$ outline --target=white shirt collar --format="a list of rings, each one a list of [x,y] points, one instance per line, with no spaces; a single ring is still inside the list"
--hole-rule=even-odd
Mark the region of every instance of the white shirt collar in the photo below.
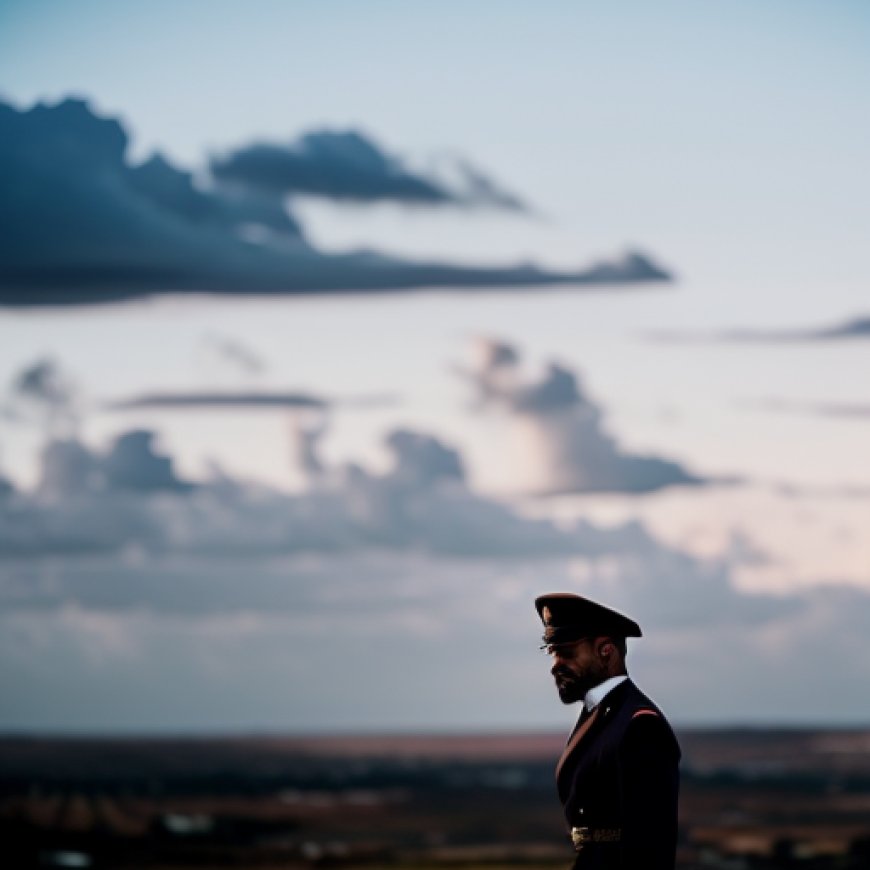
[[[622,674],[608,679],[588,691],[585,696],[584,703],[585,709],[591,712],[602,702],[605,697],[609,693],[628,678],[627,674]]]

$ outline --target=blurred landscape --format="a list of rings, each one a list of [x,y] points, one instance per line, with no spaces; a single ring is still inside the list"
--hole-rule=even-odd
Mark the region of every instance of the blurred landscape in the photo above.
[[[559,734],[504,735],[181,738],[4,738],[0,743],[0,827],[8,863],[11,867],[277,867],[300,868],[333,867],[568,867],[571,859],[553,783],[553,767],[564,740]],[[683,750],[679,868],[865,868],[870,866],[870,730],[738,729],[682,731]]]

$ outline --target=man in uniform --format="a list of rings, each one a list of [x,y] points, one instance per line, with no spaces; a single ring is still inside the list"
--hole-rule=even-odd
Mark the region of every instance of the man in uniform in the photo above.
[[[553,593],[538,597],[534,603],[544,626],[543,645],[554,661],[551,669],[561,701],[566,704],[582,702],[583,709],[556,768],[557,791],[564,808],[568,829],[577,854],[573,870],[673,870],[675,861],[680,748],[663,712],[630,681],[626,668],[626,637],[641,637],[640,627],[633,620],[600,604],[571,593]]]

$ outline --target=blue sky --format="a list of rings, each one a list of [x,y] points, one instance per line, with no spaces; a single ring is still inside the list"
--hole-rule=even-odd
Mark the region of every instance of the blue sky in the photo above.
[[[531,204],[534,214],[293,198],[290,207],[315,248],[330,255],[361,247],[409,258],[492,265],[528,260],[567,270],[636,246],[675,272],[676,282],[641,289],[561,290],[261,299],[177,295],[119,305],[0,310],[0,368],[9,405],[15,375],[50,357],[78,387],[77,437],[96,468],[108,469],[113,440],[132,427],[153,430],[178,479],[200,484],[194,495],[71,488],[52,478],[39,454],[49,434],[31,419],[0,418],[0,471],[17,489],[0,542],[5,650],[0,685],[17,702],[0,725],[28,729],[127,729],[560,727],[565,718],[535,651],[533,595],[559,586],[609,599],[651,628],[633,656],[633,672],[678,721],[810,721],[806,680],[826,679],[809,650],[834,639],[843,672],[824,689],[831,722],[867,721],[870,709],[849,687],[862,679],[868,575],[866,416],[819,413],[819,403],[866,404],[866,341],[723,341],[723,330],[821,329],[868,314],[870,211],[870,58],[866,50],[870,16],[865,3],[307,3],[5,3],[0,10],[0,96],[21,110],[73,94],[126,126],[133,164],[158,149],[208,187],[208,160],[258,141],[285,143],[315,129],[360,130],[422,175],[460,155]],[[324,421],[269,410],[106,412],[103,401],[152,391],[299,390],[339,400]],[[705,482],[637,495],[632,469],[648,459],[672,462]],[[552,362],[576,379],[580,398],[530,414],[522,397],[552,387]],[[73,558],[52,535],[24,544],[12,520],[22,517],[93,548]],[[395,633],[424,683],[395,692],[407,675],[381,637]],[[398,429],[434,438],[404,460],[383,439]],[[498,549],[543,533],[553,536],[553,557],[536,548],[513,560]],[[311,659],[318,632],[337,623],[348,638]],[[442,448],[461,457],[464,479],[431,470]],[[520,358],[502,371],[480,362],[500,341]],[[246,370],[224,350],[232,341],[263,361],[260,371]],[[365,625],[347,624],[343,601],[372,609]],[[458,511],[480,538],[466,539],[447,520]],[[313,445],[322,469],[305,477],[305,444]],[[392,398],[366,409],[342,402],[366,395]],[[399,522],[409,512],[430,518],[422,531]],[[605,493],[583,487],[607,468]],[[227,557],[248,591],[233,592]],[[321,542],[300,554],[298,535]],[[649,537],[639,556],[635,528]],[[253,555],[244,533],[262,543]]]

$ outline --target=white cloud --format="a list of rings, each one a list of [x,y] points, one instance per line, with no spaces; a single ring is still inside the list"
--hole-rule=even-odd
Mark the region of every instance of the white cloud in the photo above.
[[[473,367],[464,374],[476,387],[480,407],[492,406],[505,412],[518,444],[516,464],[519,490],[535,494],[551,494],[575,492],[612,492],[645,493],[676,485],[699,485],[709,482],[674,461],[653,455],[641,455],[627,451],[605,427],[601,408],[586,394],[576,374],[566,367],[552,362],[538,380],[524,380],[519,368],[520,354],[515,347],[502,341],[482,338],[475,343]]]
[[[74,723],[91,728],[319,728],[558,727],[571,713],[562,710],[553,693],[546,658],[536,650],[541,629],[531,603],[536,593],[571,588],[625,610],[640,621],[646,637],[630,643],[629,666],[637,680],[680,721],[853,721],[870,713],[865,699],[853,689],[870,678],[870,666],[861,652],[870,623],[867,593],[854,590],[808,592],[777,598],[741,593],[729,582],[727,567],[666,558],[650,573],[631,558],[611,557],[613,569],[600,578],[592,568],[581,582],[566,560],[516,563],[383,552],[326,557],[274,557],[261,560],[169,557],[133,568],[115,560],[57,568],[53,580],[77,601],[56,606],[9,608],[0,617],[0,681],[6,698],[2,726],[57,727]]]
[[[78,441],[53,442],[44,450],[41,492],[12,494],[0,503],[0,555],[37,558],[54,554],[147,552],[153,554],[222,554],[240,556],[304,553],[338,553],[369,549],[384,549],[489,558],[546,558],[568,554],[591,554],[632,549],[642,552],[654,544],[635,523],[604,531],[581,521],[565,531],[548,521],[525,519],[501,503],[476,495],[466,486],[460,454],[431,436],[398,429],[386,439],[394,460],[389,472],[374,474],[356,465],[331,470],[309,491],[296,496],[224,480],[194,486],[175,477],[171,459],[153,451],[151,433],[123,432],[106,452],[93,451]],[[314,442],[308,444],[308,463],[320,462]]]
[[[479,497],[465,483],[461,455],[429,435],[401,431],[388,438],[395,462],[383,475],[360,468],[326,469],[308,493],[291,495],[223,480],[184,490],[118,489],[86,476],[48,493],[12,492],[0,505],[0,689],[8,701],[0,715],[0,728],[154,729],[559,727],[570,716],[554,698],[547,659],[536,651],[541,629],[531,602],[539,593],[570,588],[625,611],[641,623],[645,637],[631,644],[629,665],[641,684],[679,721],[852,721],[870,714],[870,705],[854,688],[870,679],[870,665],[862,653],[870,621],[870,593],[836,587],[774,595],[738,589],[734,567],[758,556],[752,546],[739,546],[720,558],[699,558],[658,542],[637,522],[602,529],[582,522],[566,528],[522,517],[505,504]],[[80,445],[97,462],[103,454]]]

